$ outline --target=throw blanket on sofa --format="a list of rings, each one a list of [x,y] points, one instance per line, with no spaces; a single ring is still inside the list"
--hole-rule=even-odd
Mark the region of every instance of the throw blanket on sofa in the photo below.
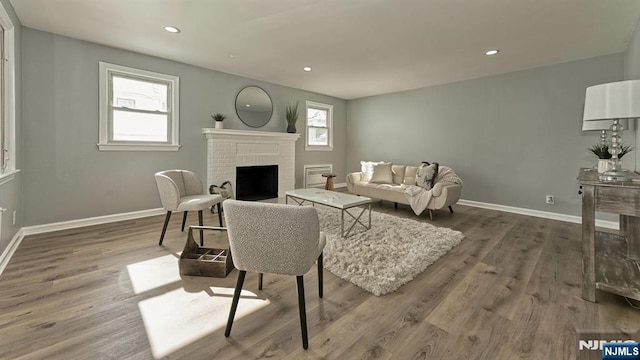
[[[433,195],[433,189],[429,190],[415,185],[410,185],[405,188],[404,193],[412,209],[416,215],[419,215],[428,207]],[[451,168],[444,166],[440,166],[439,169],[437,178],[435,183],[442,183],[443,185],[454,184],[458,184],[462,186],[463,182]]]
[[[416,215],[420,215],[427,207],[432,197],[433,189],[429,190],[418,186],[410,185],[405,188],[404,193],[407,198],[412,209]]]

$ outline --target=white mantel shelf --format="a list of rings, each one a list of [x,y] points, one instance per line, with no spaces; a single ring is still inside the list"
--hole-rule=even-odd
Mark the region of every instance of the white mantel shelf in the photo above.
[[[226,129],[204,128],[201,130],[207,139],[217,138],[220,139],[247,139],[279,141],[295,141],[300,138],[301,134],[295,133],[268,132],[262,131],[238,130]]]

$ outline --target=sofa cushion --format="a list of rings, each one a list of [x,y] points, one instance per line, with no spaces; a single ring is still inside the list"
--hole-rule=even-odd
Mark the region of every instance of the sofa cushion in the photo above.
[[[418,167],[416,166],[407,166],[405,172],[404,178],[403,180],[403,184],[408,185],[415,185],[415,180],[416,174]]]
[[[376,199],[380,199],[404,204],[408,204],[408,200],[404,194],[404,190],[406,186],[402,185],[386,184],[375,184],[362,181],[359,181],[354,184],[354,193],[360,195]]]
[[[368,182],[372,179],[371,178],[373,171],[373,165],[379,164],[383,162],[381,161],[375,162],[371,162],[361,161],[361,171],[363,174],[363,180]]]
[[[415,181],[416,179],[416,185],[424,188],[429,191],[433,186],[437,177],[438,173],[439,164],[437,162],[431,163],[427,162],[423,162],[420,166],[417,171]]]
[[[393,182],[392,165],[391,163],[381,163],[373,165],[372,175],[370,181],[372,183],[377,183],[390,184]]]
[[[405,174],[406,166],[402,165],[392,165],[393,184],[397,184],[398,185],[403,183],[404,178]]]

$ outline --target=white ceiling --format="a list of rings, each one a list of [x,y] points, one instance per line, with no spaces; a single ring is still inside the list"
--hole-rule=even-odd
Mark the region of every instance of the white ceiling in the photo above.
[[[54,0],[10,0],[23,25],[54,33],[274,83],[348,99],[441,84],[625,51],[640,14],[640,0]],[[166,25],[178,26],[183,32],[171,35],[161,28]],[[499,56],[483,56],[484,50],[501,49]],[[304,73],[302,67],[313,66],[313,72]]]

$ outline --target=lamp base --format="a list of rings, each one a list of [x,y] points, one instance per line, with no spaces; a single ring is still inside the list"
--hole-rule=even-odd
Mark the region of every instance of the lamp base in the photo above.
[[[608,181],[623,182],[632,181],[632,179],[629,175],[625,170],[611,170],[603,173],[598,176],[600,177],[598,177],[600,181]]]

